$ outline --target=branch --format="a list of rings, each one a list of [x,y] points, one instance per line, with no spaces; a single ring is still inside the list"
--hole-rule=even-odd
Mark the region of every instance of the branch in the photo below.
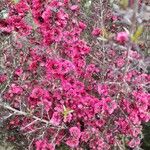
[[[0,106],[1,106],[5,109],[6,109],[10,111],[12,111],[16,114],[24,116],[33,118],[34,120],[39,121],[42,123],[46,123],[45,124],[53,126],[54,128],[59,129],[57,128],[61,129],[65,129],[67,127],[61,126],[54,127],[51,123],[50,125],[50,123],[48,120],[42,119],[38,117],[33,115],[29,115],[29,113],[19,110],[16,109],[11,107],[11,106],[3,102],[2,103],[2,98],[0,98]]]

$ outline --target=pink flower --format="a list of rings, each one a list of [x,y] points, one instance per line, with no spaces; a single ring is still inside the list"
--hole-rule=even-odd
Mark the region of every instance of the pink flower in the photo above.
[[[98,87],[98,93],[101,95],[106,95],[104,96],[108,95],[108,86],[106,85],[99,84]]]
[[[134,148],[140,145],[140,138],[135,138],[131,139],[128,143],[128,145],[132,148]]]
[[[68,19],[68,15],[69,14],[65,13],[65,12],[63,9],[59,10],[59,12],[57,14],[58,21],[60,18],[60,20],[64,20]]]
[[[15,73],[17,76],[21,76],[23,72],[23,69],[21,68],[17,68],[15,72]]]
[[[71,136],[77,139],[79,139],[81,135],[81,132],[79,128],[77,127],[71,127],[69,130]]]
[[[71,61],[66,60],[62,60],[60,61],[61,69],[60,73],[62,74],[69,73],[69,72],[74,70],[75,68],[75,67]]]
[[[61,68],[62,70],[61,63],[57,60],[48,60],[46,64],[47,71],[53,74],[56,73],[61,73]]]
[[[102,107],[102,105],[101,101],[94,104],[94,112],[95,114],[100,112],[100,111]]]
[[[99,70],[100,69],[96,68],[95,64],[91,64],[87,66],[86,69],[85,77],[89,77],[90,78],[94,72],[95,73],[99,72]]]
[[[87,142],[89,140],[90,136],[88,132],[85,131],[81,133],[81,140],[85,142]]]
[[[119,57],[116,61],[117,67],[121,67],[119,68],[123,67],[124,63],[125,65],[125,60],[121,57]]]
[[[73,5],[69,8],[73,11],[75,11],[79,9],[79,6],[77,5]]]
[[[47,144],[47,149],[45,150],[55,150],[55,148],[54,144],[50,143]]]
[[[134,125],[135,124],[140,125],[141,123],[140,119],[139,119],[137,110],[134,110],[130,113],[129,118],[131,121],[131,123],[132,121]]]
[[[71,122],[72,118],[72,114],[69,114],[65,117],[64,117],[63,121],[66,122]]]
[[[7,80],[7,76],[3,74],[0,74],[0,83],[2,83],[6,81]]]
[[[14,5],[17,12],[21,14],[25,14],[28,10],[29,9],[27,4],[24,2],[23,1],[19,1],[16,5]],[[21,9],[20,10],[20,8],[21,8]]]
[[[79,140],[77,139],[71,139],[73,138],[69,139],[66,141],[66,144],[72,148],[74,148],[78,146],[79,144]]]
[[[79,28],[81,28],[83,30],[87,27],[85,23],[84,25],[84,23],[80,21],[79,24]]]
[[[144,113],[140,113],[140,117],[142,121],[146,122],[150,121],[150,114],[147,112],[142,112]]]
[[[111,17],[113,21],[117,21],[118,19],[118,17],[114,15]]]
[[[138,128],[134,127],[133,127],[131,131],[131,135],[134,137],[138,137],[138,135],[140,135],[142,133],[141,130],[142,127],[136,127]]]
[[[52,17],[52,12],[51,7],[48,6],[44,12],[42,14],[42,18],[45,20],[43,21],[49,22],[50,17]]]
[[[108,109],[107,109],[109,114],[112,114],[117,107],[117,103],[114,101],[112,101],[112,102],[108,104]]]
[[[117,32],[116,41],[120,43],[124,43],[124,42],[128,41],[129,37],[128,38],[128,33],[126,32],[119,32],[118,34]]]
[[[54,112],[50,121],[51,124],[55,126],[57,126],[61,123],[62,119],[60,113],[56,112]]]
[[[41,150],[42,147],[43,149],[44,145],[44,144],[42,140],[39,140],[35,142],[36,146],[36,150]]]
[[[29,65],[29,70],[31,71],[35,71],[36,70],[38,65],[37,62],[38,61],[32,61]]]
[[[13,85],[12,83],[10,92],[14,94],[20,94],[24,91],[23,90],[21,87],[14,84]]]
[[[34,99],[41,97],[43,95],[43,91],[42,88],[38,87],[35,87],[32,91],[30,95],[31,98],[36,98]]]
[[[102,30],[99,28],[94,28],[92,32],[93,37],[94,36],[98,36],[102,34]]]
[[[107,113],[112,114],[117,107],[117,103],[113,100],[112,100],[108,97],[109,98],[104,98],[101,100],[102,104],[102,108],[104,112],[109,112]]]
[[[55,146],[53,144],[49,143],[45,140],[39,140],[35,142],[36,148],[36,150],[55,150]]]
[[[136,51],[130,50],[129,51],[130,58],[131,57],[135,59],[140,59],[141,55]]]
[[[39,102],[39,104],[44,104],[44,109],[48,112],[50,109],[52,105],[52,102],[48,101],[50,100],[44,99],[43,98],[42,102]]]

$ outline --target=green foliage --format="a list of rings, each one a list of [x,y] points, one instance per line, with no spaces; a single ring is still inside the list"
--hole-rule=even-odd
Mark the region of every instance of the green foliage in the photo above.
[[[144,130],[143,128],[143,133],[144,137],[142,147],[144,150],[150,150],[150,122],[149,122],[143,125]]]
[[[16,4],[19,3],[20,0],[12,0],[12,2]]]
[[[85,1],[84,7],[89,8],[91,5],[92,1],[90,0],[86,0],[86,3]]]
[[[90,10],[92,4],[92,0],[82,0],[82,6],[84,9],[87,14]]]
[[[69,147],[65,144],[61,144],[61,146],[60,147],[56,147],[56,150],[70,150]]]
[[[143,31],[143,26],[139,26],[136,31],[131,37],[131,40],[136,43],[137,42],[138,42],[139,37],[142,35]]]
[[[120,4],[125,10],[128,6],[129,0],[120,0]]]

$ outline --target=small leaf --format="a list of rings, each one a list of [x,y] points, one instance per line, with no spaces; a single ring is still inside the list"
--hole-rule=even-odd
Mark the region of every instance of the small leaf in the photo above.
[[[109,37],[109,33],[107,32],[106,28],[102,28],[102,34],[103,38],[107,38],[106,39]]]
[[[143,26],[139,26],[136,31],[131,37],[131,40],[134,42],[138,42],[139,37],[142,35],[143,31]]]
[[[4,19],[8,18],[8,16],[9,14],[7,9],[3,9],[5,10],[0,11],[0,19]]]
[[[20,0],[12,0],[12,2],[16,4],[19,3]]]
[[[62,113],[65,119],[70,113],[74,112],[75,111],[68,108],[66,108],[63,104],[63,112]]]
[[[90,0],[88,0],[84,5],[84,7],[89,8],[91,5],[92,1]]]
[[[127,0],[120,0],[120,4],[125,10],[128,6],[129,1]]]

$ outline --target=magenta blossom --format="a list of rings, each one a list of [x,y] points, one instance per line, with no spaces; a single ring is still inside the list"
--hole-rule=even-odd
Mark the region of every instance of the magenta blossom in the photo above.
[[[99,28],[94,28],[92,32],[93,37],[94,36],[98,36],[102,34],[102,30]]]
[[[116,41],[122,44],[123,43],[127,41],[128,41],[129,37],[128,33],[126,32],[119,32],[118,34],[117,32]]]

